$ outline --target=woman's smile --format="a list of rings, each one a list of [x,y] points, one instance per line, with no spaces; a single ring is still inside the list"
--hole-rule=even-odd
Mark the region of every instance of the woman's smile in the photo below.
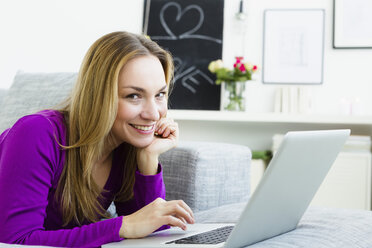
[[[155,128],[155,124],[151,125],[142,125],[130,124],[130,126],[132,126],[135,130],[141,134],[150,134],[154,132]]]

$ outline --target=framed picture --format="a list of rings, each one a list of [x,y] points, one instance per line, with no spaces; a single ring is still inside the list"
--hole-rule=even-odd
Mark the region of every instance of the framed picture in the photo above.
[[[365,48],[372,48],[372,0],[334,0],[333,27],[333,48],[354,48],[358,49]]]
[[[269,9],[264,11],[263,53],[263,65],[262,67],[263,73],[262,77],[265,84],[322,84],[323,80],[323,65],[324,43],[324,19],[325,13],[323,9]]]

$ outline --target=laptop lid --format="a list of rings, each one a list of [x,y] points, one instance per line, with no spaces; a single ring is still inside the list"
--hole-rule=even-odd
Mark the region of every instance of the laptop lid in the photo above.
[[[246,246],[278,235],[289,231],[295,229],[299,221],[308,207],[310,203],[350,134],[350,130],[325,130],[323,131],[313,131],[289,132],[285,135],[281,145],[268,166],[263,177],[249,201],[238,222],[229,237],[224,247],[232,248]]]

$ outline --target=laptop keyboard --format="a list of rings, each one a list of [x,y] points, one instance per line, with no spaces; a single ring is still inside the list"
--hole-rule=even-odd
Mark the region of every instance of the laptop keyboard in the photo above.
[[[234,226],[226,226],[221,228],[220,228],[209,231],[184,238],[168,242],[165,244],[172,244],[170,243],[181,244],[217,244],[226,241],[228,237]]]

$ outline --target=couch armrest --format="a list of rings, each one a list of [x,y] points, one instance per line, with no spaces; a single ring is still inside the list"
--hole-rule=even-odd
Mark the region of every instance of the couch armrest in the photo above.
[[[164,177],[167,193],[166,200],[183,199],[195,212],[227,204],[240,202],[248,200],[250,191],[250,172],[251,152],[249,148],[245,146],[223,143],[199,142],[180,142],[179,146],[161,155],[160,160],[164,169]]]

